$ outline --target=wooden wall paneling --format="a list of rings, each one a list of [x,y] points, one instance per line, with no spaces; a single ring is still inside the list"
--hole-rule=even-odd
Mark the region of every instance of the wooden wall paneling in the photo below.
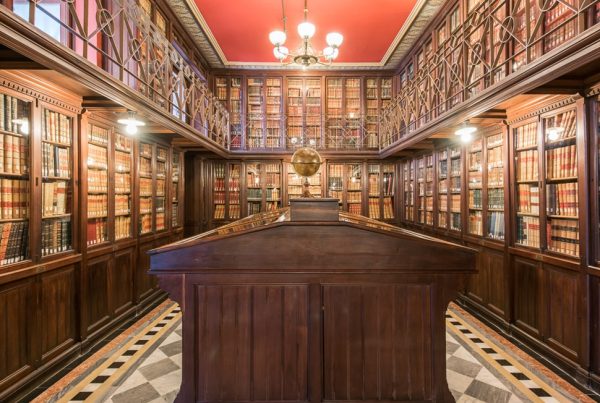
[[[600,388],[600,270],[596,269],[591,269],[598,272],[597,275],[590,276],[590,300],[591,312],[590,335],[591,340],[590,353],[591,351],[590,358],[591,358],[590,365],[592,376],[597,384],[596,386]]]
[[[206,216],[203,210],[205,207],[205,198],[204,193],[207,189],[207,185],[203,174],[205,167],[201,158],[195,154],[186,153],[184,161],[185,168],[183,177],[185,178],[184,185],[184,207],[185,211],[184,216],[184,232],[185,236],[191,236],[200,233],[203,227],[202,222]]]
[[[514,256],[513,259],[514,281],[513,280],[514,297],[513,304],[515,324],[518,328],[535,337],[541,337],[543,324],[542,317],[543,289],[544,286],[540,264],[537,262]]]
[[[580,293],[579,282],[579,275],[576,271],[565,270],[561,268],[544,264],[543,268],[544,276],[544,319],[544,339],[553,349],[576,362],[579,357],[580,346],[578,325],[583,319],[579,304]]]
[[[40,332],[35,336],[40,339],[41,347],[41,359],[43,363],[56,357],[74,344],[79,338],[77,327],[78,323],[77,297],[78,287],[78,266],[70,265],[65,267],[51,271],[40,276],[40,295],[39,304],[41,311],[41,325]]]
[[[485,254],[489,268],[488,287],[488,293],[487,307],[496,314],[506,319],[506,315],[508,311],[509,302],[507,298],[507,289],[509,288],[509,284],[507,272],[507,266],[505,260],[505,253],[501,252],[497,252],[490,249],[486,249],[484,254]]]
[[[488,290],[491,276],[489,262],[486,254],[483,253],[484,249],[479,246],[469,245],[475,248],[479,251],[476,262],[478,270],[478,274],[471,275],[467,283],[466,290],[466,295],[475,302],[483,306],[488,300]]]
[[[112,315],[117,316],[128,310],[134,303],[134,279],[136,264],[135,247],[131,247],[114,252],[114,261],[109,284],[112,292],[111,306],[110,307]]]
[[[87,260],[85,265],[84,276],[86,284],[84,286],[87,292],[83,308],[86,312],[86,321],[85,329],[88,334],[92,334],[107,323],[111,317],[111,298],[113,290],[111,287],[111,272],[113,269],[112,254],[107,254]]]
[[[138,250],[137,259],[135,283],[136,285],[136,299],[138,303],[142,301],[152,293],[153,287],[151,279],[147,272],[149,269],[149,257],[147,253],[150,250],[154,248],[154,244],[151,240],[146,242],[140,242]]]
[[[36,311],[35,281],[32,277],[24,280],[7,284],[0,288],[0,315],[3,319],[0,323],[0,392],[5,390],[32,372],[39,359],[39,350],[35,344],[40,342],[40,334],[37,330],[38,321]]]

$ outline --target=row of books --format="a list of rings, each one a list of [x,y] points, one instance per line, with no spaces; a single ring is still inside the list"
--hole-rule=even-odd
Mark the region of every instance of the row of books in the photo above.
[[[158,147],[157,148],[157,152],[156,159],[159,161],[166,161],[167,159],[168,150],[166,148]]]
[[[461,229],[461,216],[459,212],[451,212],[450,217],[450,228],[451,230],[460,231]]]
[[[118,172],[122,172],[126,173],[131,171],[131,158],[129,153],[121,152],[117,151],[115,154],[115,170]]]
[[[127,215],[131,213],[130,206],[130,197],[127,195],[115,195],[115,215]]]
[[[29,221],[24,221],[20,222],[16,222],[0,223],[0,265],[4,265],[11,264],[23,261],[27,259],[29,253],[28,249],[29,245]]]
[[[215,190],[213,193],[213,203],[215,204],[219,204],[224,205],[226,202],[226,196],[225,191],[219,191]]]
[[[140,197],[139,201],[140,209],[139,213],[142,214],[148,214],[152,213],[152,198],[150,197]]]
[[[130,193],[131,191],[131,175],[128,173],[115,173],[115,193],[119,194],[123,194]]]
[[[144,234],[148,233],[152,231],[152,216],[150,215],[141,215],[139,221],[139,232],[140,234]]]
[[[505,236],[505,225],[504,212],[492,212],[488,214],[488,221],[487,225],[488,229],[487,232],[487,237],[493,239],[499,240],[503,240]]]
[[[72,249],[72,237],[71,218],[61,218],[59,219],[51,219],[42,221],[42,255],[44,256],[67,251]]]
[[[469,193],[469,208],[474,209],[482,209],[483,204],[482,199],[482,191],[481,189],[478,189],[474,190],[470,190]]]
[[[551,215],[572,216],[578,216],[579,211],[578,208],[578,185],[576,181],[571,183],[548,184],[546,190],[547,190],[546,199],[546,206],[547,214]]]
[[[536,248],[540,248],[540,237],[539,233],[540,229],[539,218],[535,217],[523,216],[517,216],[517,223],[516,243],[525,246]]]
[[[103,170],[88,170],[88,192],[108,192],[108,175],[107,171]]]
[[[59,113],[45,109],[44,112],[44,118],[42,122],[42,126],[43,140],[46,141],[59,143],[69,145],[71,144],[71,118]]]
[[[488,208],[491,209],[504,209],[504,189],[500,188],[496,189],[488,189]]]
[[[28,138],[0,134],[0,169],[2,173],[13,174],[28,174]]]
[[[394,207],[393,198],[391,197],[384,197],[383,200],[383,219],[393,219],[395,215],[394,214]]]
[[[140,157],[148,158],[152,158],[152,145],[147,143],[140,143],[139,146],[140,147],[139,150]]]
[[[156,231],[160,231],[165,229],[166,228],[165,213],[163,212],[161,212],[156,214]]]
[[[269,200],[275,200],[280,199],[280,190],[277,188],[267,188],[266,191],[266,199]]]
[[[533,147],[537,146],[537,125],[536,121],[531,123],[515,128],[515,147],[519,150],[525,148]]]
[[[152,175],[151,160],[146,158],[140,158],[139,174],[142,176],[147,177],[151,177]]]
[[[87,214],[88,218],[102,217],[106,217],[108,214],[108,195],[88,195],[88,209]]]
[[[90,125],[88,135],[88,142],[106,146],[108,145],[109,130],[95,125]]]
[[[551,141],[559,141],[576,137],[576,111],[577,110],[573,109],[568,111],[554,116],[550,118],[546,119],[546,132],[555,131],[556,139],[550,140]]]
[[[480,171],[476,171],[472,172],[469,172],[469,188],[472,189],[480,189],[482,186],[482,172]]]
[[[151,196],[153,191],[153,188],[152,179],[145,178],[141,178],[139,179],[139,183],[140,189],[139,187],[139,192],[141,196]]]
[[[546,168],[547,178],[550,179],[571,178],[577,176],[577,158],[576,145],[570,145],[568,146],[546,150]]]
[[[115,137],[115,148],[123,152],[131,152],[132,146],[132,140],[124,135],[118,134]]]
[[[20,100],[9,95],[0,94],[0,130],[12,132],[16,133],[20,131],[21,127],[20,120],[29,120],[29,103]]]
[[[368,212],[369,210],[368,217],[376,219],[380,219],[380,206],[379,199],[377,198],[369,198],[368,201]]]
[[[117,240],[127,238],[131,236],[131,217],[127,216],[119,216],[115,218],[115,239]]]
[[[48,216],[66,214],[69,208],[68,183],[63,181],[59,181],[55,182],[44,182],[42,188],[42,212],[43,216]]]
[[[552,219],[547,222],[547,245],[549,250],[561,253],[575,256],[579,256],[579,235],[578,220]]]
[[[250,199],[262,199],[262,188],[248,188],[247,191],[247,198]]]
[[[481,211],[470,211],[468,218],[468,232],[471,234],[482,235],[483,227],[483,217]]]
[[[70,178],[71,171],[70,170],[70,149],[63,147],[47,143],[42,143],[42,175],[45,177]]]
[[[488,170],[488,174],[487,183],[488,187],[492,187],[503,186],[504,180],[504,171],[502,167],[494,167]]]
[[[157,161],[156,164],[156,177],[161,178],[165,178],[166,176],[166,163],[161,161]]]
[[[523,184],[517,184],[517,196],[518,212],[522,213],[533,214],[539,214],[539,188],[537,185]]]
[[[516,162],[516,177],[517,181],[537,181],[539,177],[538,176],[538,150],[528,150],[526,151],[521,151],[517,153]]]
[[[348,203],[360,203],[362,198],[361,196],[361,192],[347,192],[347,199]]]
[[[256,214],[261,212],[261,205],[260,203],[252,202],[248,202],[247,205],[248,215],[251,215]]]
[[[108,222],[104,219],[94,219],[88,221],[87,226],[87,245],[89,246],[99,244],[108,241]]]
[[[213,219],[218,220],[225,219],[225,205],[223,204],[216,204],[215,206],[214,204]],[[232,208],[231,204],[230,206],[230,210]]]
[[[166,191],[166,184],[165,180],[159,179],[157,179],[156,182],[156,196],[164,196]]]
[[[1,191],[0,200],[0,219],[23,219],[28,217],[29,187],[29,181],[23,180],[1,179],[0,182]]]
[[[358,214],[359,216],[362,212],[361,204],[349,204],[348,207],[348,212],[354,214]]]

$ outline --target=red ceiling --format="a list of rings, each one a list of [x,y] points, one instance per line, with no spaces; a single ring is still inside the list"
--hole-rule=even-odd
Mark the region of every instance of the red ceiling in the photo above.
[[[309,0],[309,21],[315,24],[317,29],[311,43],[318,50],[322,50],[325,45],[325,36],[328,32],[337,31],[344,35],[344,39],[337,62],[356,63],[380,62],[415,5],[416,0]],[[275,62],[268,36],[270,31],[282,28],[281,0],[194,0],[228,61],[245,63],[266,62]],[[300,45],[296,26],[302,21],[304,0],[285,0],[288,37],[286,45],[291,51]]]

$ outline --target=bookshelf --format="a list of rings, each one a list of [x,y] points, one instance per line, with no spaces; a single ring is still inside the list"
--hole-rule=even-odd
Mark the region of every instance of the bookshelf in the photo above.
[[[422,156],[416,160],[416,167],[417,173],[416,177],[417,181],[417,223],[422,224],[433,226],[433,175],[434,171],[433,160],[433,154],[429,154]]]
[[[461,147],[457,145],[454,145],[449,147],[448,151],[450,160],[449,185],[449,193],[450,197],[449,201],[450,217],[450,230],[455,231],[462,231],[461,214],[462,192],[462,154]]]
[[[343,88],[343,78],[327,78],[327,85],[326,112],[327,116],[326,121],[327,122],[326,133],[327,148],[335,149],[341,146],[343,142]]]
[[[227,163],[227,169],[228,173],[227,192],[228,207],[227,218],[229,220],[236,220],[241,218],[241,177],[242,167],[240,163]]]
[[[246,197],[247,215],[256,214],[262,212],[275,210],[281,207],[281,164],[278,162],[254,162],[245,164],[246,180]]]
[[[537,120],[517,126],[512,129],[514,138],[515,190],[516,224],[516,233],[515,244],[535,248],[540,248],[541,243],[540,232],[540,186],[538,140],[538,124]]]
[[[468,205],[468,212],[467,217],[468,223],[467,232],[472,235],[483,236],[483,138],[479,137],[468,145],[466,154],[467,158]]]
[[[215,97],[224,104],[229,112],[230,122],[230,149],[237,150],[244,148],[244,129],[242,102],[243,98],[242,81],[242,77],[215,77]]]
[[[264,128],[265,105],[264,90],[265,82],[263,78],[248,78],[247,81],[247,135],[246,140],[248,149],[260,149],[265,147]]]
[[[345,142],[346,147],[354,148],[352,147],[360,148],[363,146],[362,141],[362,132],[361,123],[362,119],[361,96],[361,78],[346,78],[345,81],[344,101],[345,113]]]
[[[403,162],[403,195],[404,219],[408,222],[413,222],[415,218],[414,217],[415,184],[414,181],[415,161],[411,159]]]
[[[133,141],[128,137],[119,133],[115,133],[114,149],[115,153],[115,184],[114,188],[115,200],[115,240],[127,239],[132,237],[132,177]]]
[[[212,198],[213,210],[212,218],[213,222],[223,221],[227,219],[226,210],[226,164],[223,162],[212,162]]]
[[[211,161],[212,179],[212,215],[211,219],[213,228],[228,222],[242,218],[241,207],[241,183],[242,164],[238,162]]]
[[[379,149],[379,112],[389,105],[392,97],[392,78],[366,78],[365,93],[365,119],[364,126],[366,141],[366,145],[368,149]]]
[[[395,206],[395,164],[387,164],[367,163],[368,181],[368,216],[371,218],[384,221],[392,221],[396,218],[394,210]]]
[[[448,149],[445,148],[437,152],[437,192],[438,196],[437,207],[438,214],[437,221],[437,227],[443,229],[448,229],[448,218],[449,182],[448,168],[449,162],[448,153]]]
[[[542,122],[544,153],[545,178],[546,241],[546,248],[550,251],[573,256],[579,256],[579,217],[577,147],[576,141],[577,129],[576,108],[571,107],[555,113],[542,116]]]
[[[30,210],[29,206],[30,194],[30,139],[31,117],[31,102],[22,100],[16,97],[0,93],[0,179],[2,208],[0,210],[0,267],[24,261],[29,259],[30,249],[29,235],[30,229]]]
[[[87,160],[86,160],[87,172],[87,246],[91,246],[104,243],[109,240],[108,229],[109,205],[109,169],[108,162],[110,129],[93,123],[88,124],[87,139]]]
[[[344,78],[328,77],[326,81],[327,83],[326,108],[326,143],[327,147],[332,149],[362,147],[361,134],[361,123],[362,118],[361,111],[361,78]]]
[[[291,163],[287,163],[286,167],[287,169],[287,194],[288,204],[291,199],[300,198],[303,192],[303,188],[304,178],[296,173]],[[312,196],[318,198],[322,197],[322,184],[321,179],[322,171],[321,166],[316,174],[308,178],[309,184],[309,190]]]
[[[156,179],[155,186],[155,200],[154,204],[155,208],[155,232],[164,231],[167,227],[166,219],[167,203],[167,173],[168,155],[169,151],[166,147],[157,146],[156,149],[155,174]]]
[[[266,148],[280,148],[282,144],[282,136],[283,132],[282,127],[282,97],[283,93],[282,88],[282,78],[272,77],[266,78],[266,89],[267,93],[266,98]]]
[[[180,198],[180,194],[179,179],[181,175],[181,154],[178,150],[173,150],[171,158],[171,227],[176,228],[181,227],[182,223],[180,219],[181,213]]]
[[[504,176],[504,136],[501,132],[486,137],[485,141],[486,149],[485,162],[486,160],[487,170],[485,178],[487,192],[485,196],[487,201],[486,210],[486,231],[484,235],[490,239],[502,241],[505,239],[505,211]]]
[[[358,162],[356,163],[350,162],[346,163],[336,162],[331,162],[327,164],[328,174],[328,178],[327,193],[328,197],[340,199],[340,210],[356,214],[362,214],[362,210],[363,199],[362,195],[363,191],[363,163]]]
[[[43,108],[42,119],[42,212],[41,241],[42,257],[58,253],[69,251],[73,249],[73,224],[72,220],[73,212],[73,138],[73,118],[47,108]]]
[[[139,223],[139,234],[142,235],[150,233],[153,231],[153,220],[154,214],[153,205],[153,198],[154,194],[153,189],[153,171],[152,167],[153,155],[153,145],[148,143],[140,142],[139,145],[139,165],[138,169],[139,185],[139,205],[138,209]]]
[[[321,132],[322,128],[322,109],[321,78],[287,78],[287,146],[292,148],[302,146],[302,138],[305,138],[305,146],[320,147],[322,146]]]

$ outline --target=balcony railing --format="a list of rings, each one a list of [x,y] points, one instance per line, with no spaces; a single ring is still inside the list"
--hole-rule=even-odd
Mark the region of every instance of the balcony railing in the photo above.
[[[133,0],[109,0],[105,2],[86,0],[58,0],[50,1],[28,0],[14,0],[4,4],[12,4],[13,12],[37,27],[66,47],[120,81],[180,121],[188,125],[203,136],[209,138],[224,148],[229,148],[229,114],[220,102],[213,96],[200,72],[167,38],[165,34]]]
[[[244,126],[240,115],[231,115],[231,151],[290,151],[302,146],[309,146],[324,151],[375,151],[379,150],[378,127],[378,118],[374,116],[355,115],[350,117],[323,115],[313,115],[305,118],[263,114],[251,114],[246,117]]]
[[[422,49],[422,65],[418,66],[415,74],[404,82],[391,104],[383,111],[381,121],[381,149],[385,149],[409,136],[423,126],[439,119],[446,112],[455,108],[465,101],[475,98],[484,90],[494,86],[575,37],[598,21],[600,16],[600,0],[538,0],[534,1],[512,0],[483,0],[467,14],[466,21],[435,48],[430,44],[440,42],[437,32],[432,34],[432,41]]]

